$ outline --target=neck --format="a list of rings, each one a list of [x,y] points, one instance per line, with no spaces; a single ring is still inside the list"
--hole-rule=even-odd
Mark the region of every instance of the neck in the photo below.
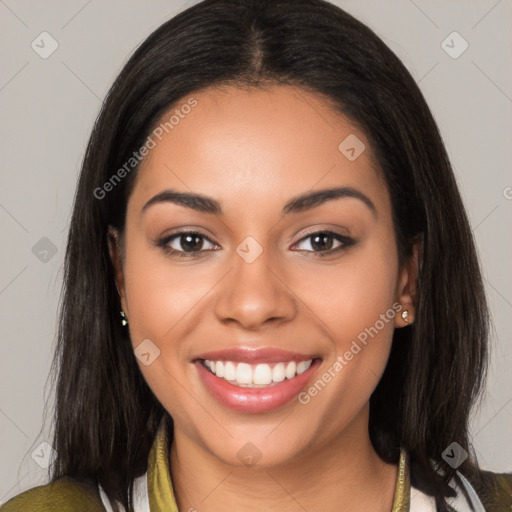
[[[366,408],[342,433],[318,446],[278,465],[264,468],[227,465],[204,450],[175,427],[170,456],[170,466],[175,497],[180,511],[197,510],[201,512],[218,512],[227,510],[295,512],[299,510],[322,510],[326,512],[335,511],[354,512],[362,510],[370,512],[391,512],[398,466],[384,463],[374,450],[368,435],[368,409]]]

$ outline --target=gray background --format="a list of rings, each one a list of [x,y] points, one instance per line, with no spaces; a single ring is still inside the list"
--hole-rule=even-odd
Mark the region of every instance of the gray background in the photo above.
[[[52,399],[52,388],[45,386],[53,349],[65,242],[76,180],[88,137],[104,95],[132,51],[155,28],[193,2],[167,1],[86,0],[56,1],[0,0],[1,67],[0,82],[0,139],[1,149],[0,228],[1,232],[0,279],[1,342],[0,377],[0,503],[23,490],[46,481],[45,463],[52,451],[40,442],[49,440],[49,422],[42,429],[44,398]],[[490,375],[484,404],[472,419],[471,430],[476,451],[482,467],[496,471],[512,471],[512,321],[512,249],[511,234],[512,202],[511,145],[512,139],[511,0],[447,1],[406,0],[340,1],[336,3],[370,26],[404,62],[421,87],[444,137],[468,211],[482,262],[487,292],[495,327]],[[470,44],[467,50],[455,60],[446,53],[440,43],[455,30]],[[45,60],[31,48],[31,41],[50,49],[50,40],[37,37],[45,30],[58,42],[58,49]],[[452,52],[461,48],[460,41],[448,39]]]

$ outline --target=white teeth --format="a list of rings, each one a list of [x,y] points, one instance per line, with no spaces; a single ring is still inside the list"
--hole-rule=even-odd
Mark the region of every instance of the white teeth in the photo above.
[[[250,365],[245,363],[239,363],[236,369],[236,381],[241,384],[252,384],[252,370]]]
[[[289,362],[286,368],[285,373],[286,378],[290,379],[294,377],[296,373],[296,367],[297,367],[296,363],[292,361],[293,362]]]
[[[252,365],[245,363],[238,363],[230,361],[218,361],[204,360],[202,364],[218,377],[222,378],[242,387],[267,387],[294,377],[303,373],[311,366],[313,359],[296,363],[293,361],[287,362],[280,362],[272,366],[269,364],[261,364]]]
[[[272,371],[272,380],[275,382],[282,382],[285,378],[285,368],[284,363],[279,363],[274,366],[274,367]]]
[[[255,367],[252,378],[252,383],[260,385],[266,384],[270,384],[273,379],[273,374],[272,370],[268,364],[259,364]]]
[[[310,366],[312,362],[311,360],[307,361],[302,361],[297,364],[297,374],[299,375],[307,370]]]
[[[232,381],[236,380],[236,370],[235,365],[231,362],[229,361],[225,363],[224,368],[224,377],[226,380],[230,380]]]

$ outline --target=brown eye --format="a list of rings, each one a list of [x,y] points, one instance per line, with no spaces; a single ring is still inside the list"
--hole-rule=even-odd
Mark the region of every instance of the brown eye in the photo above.
[[[199,253],[203,251],[212,250],[212,247],[204,247],[205,243],[206,242],[215,248],[215,245],[204,235],[198,232],[191,232],[183,231],[171,235],[164,238],[158,242],[158,245],[172,254],[180,253],[179,256],[190,254]]]
[[[300,249],[299,250],[316,253],[316,255],[321,256],[334,253],[344,249],[354,244],[354,240],[341,234],[330,231],[320,231],[315,233],[310,234],[302,239],[297,245],[306,245],[306,248]],[[309,241],[309,243],[304,244],[305,241]],[[338,245],[334,246],[337,241]]]

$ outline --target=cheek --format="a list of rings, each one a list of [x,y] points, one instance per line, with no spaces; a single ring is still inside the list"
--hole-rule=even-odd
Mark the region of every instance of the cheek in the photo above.
[[[187,340],[187,335],[195,329],[193,319],[202,312],[205,303],[201,300],[215,283],[210,271],[209,278],[199,266],[189,265],[185,271],[168,260],[160,249],[150,248],[146,239],[126,237],[125,285],[129,314],[129,330],[132,345],[137,355],[137,348],[144,340],[150,340],[149,349],[151,360],[149,366],[138,360],[140,371],[157,398],[180,424],[186,424],[190,419],[182,412],[190,409],[189,394],[182,391],[190,388],[187,372],[191,371],[188,358],[187,343],[179,340]],[[153,353],[158,354],[153,360]]]
[[[139,339],[149,338],[160,346],[164,339],[174,338],[173,332],[180,331],[183,326],[182,320],[194,309],[211,286],[212,275],[208,276],[200,265],[186,265],[180,267],[165,256],[164,252],[157,248],[150,248],[146,240],[138,239],[134,237],[132,242],[127,238],[127,255],[125,267],[125,282],[127,299],[130,316],[130,332],[133,344],[137,345]]]
[[[366,403],[379,381],[385,368],[391,347],[396,311],[396,283],[398,276],[398,260],[392,237],[373,240],[349,255],[336,267],[320,267],[314,273],[302,272],[300,295],[321,322],[317,322],[331,341],[333,353],[325,363],[319,378],[333,383],[327,385],[329,391],[322,393],[317,402],[319,407],[334,407],[343,416],[348,417]],[[323,389],[322,383],[316,389]],[[317,390],[311,390],[315,395]]]
[[[300,288],[300,296],[322,322],[327,334],[339,340],[339,349],[342,349],[347,340],[351,340],[367,328],[374,325],[381,315],[390,309],[395,300],[398,271],[396,248],[383,237],[383,240],[373,239],[344,256],[337,265],[308,265],[301,268],[300,279],[296,277],[295,289]],[[394,322],[388,321],[383,329],[389,337]]]

